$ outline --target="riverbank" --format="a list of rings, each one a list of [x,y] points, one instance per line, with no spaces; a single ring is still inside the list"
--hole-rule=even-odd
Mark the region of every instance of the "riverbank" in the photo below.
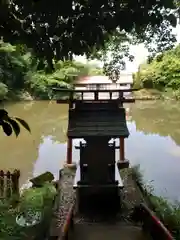
[[[161,91],[154,89],[141,89],[132,93],[135,100],[146,100],[144,101],[151,100],[180,100],[180,97],[179,92],[177,92],[169,90],[165,91]],[[47,95],[42,98],[41,97],[41,96],[38,97],[31,94],[30,92],[26,91],[19,91],[17,92],[13,92],[8,95],[3,101],[28,101],[47,100],[51,100],[52,98],[52,96]],[[61,97],[59,93],[57,98],[62,99],[66,99],[67,97],[67,95],[65,96],[61,94],[62,95]]]
[[[180,100],[180,92],[178,91],[173,91],[168,89],[165,91],[160,91],[156,89],[148,89],[144,88],[137,91],[133,92],[133,97],[134,95],[135,100],[166,100]]]
[[[128,169],[127,170],[129,175],[131,175],[135,183],[137,188],[139,189],[141,193],[143,198],[147,204],[150,209],[155,212],[156,215],[164,225],[171,233],[176,240],[180,239],[180,231],[179,227],[180,217],[180,203],[171,203],[167,201],[169,200],[162,198],[164,197],[157,196],[153,194],[153,189],[151,185],[146,185],[143,179],[143,176],[139,168],[139,166],[135,166],[135,167]]]
[[[12,102],[29,101],[41,101],[45,100],[46,101],[50,101],[54,99],[68,99],[68,94],[59,93],[55,95],[57,97],[53,97],[52,94],[50,95],[47,94],[42,97],[40,96],[42,95],[38,96],[34,95],[27,91],[23,90],[21,91],[10,92],[3,100],[0,101],[3,102]]]

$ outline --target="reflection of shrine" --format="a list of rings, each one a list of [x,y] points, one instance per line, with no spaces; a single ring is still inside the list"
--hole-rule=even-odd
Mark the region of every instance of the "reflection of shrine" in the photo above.
[[[131,105],[127,106],[129,107],[125,107],[126,117],[126,121],[131,121],[132,120],[132,116]]]

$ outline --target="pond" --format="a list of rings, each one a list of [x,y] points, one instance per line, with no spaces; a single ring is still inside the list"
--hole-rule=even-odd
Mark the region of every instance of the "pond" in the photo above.
[[[156,194],[165,196],[171,200],[180,200],[180,109],[180,102],[164,101],[138,101],[134,104],[125,105],[128,111],[128,126],[130,133],[129,138],[125,141],[126,157],[132,165],[136,164],[140,164],[142,170],[146,181],[152,181],[154,188]],[[17,139],[15,136],[7,137],[0,130],[0,139],[1,143],[0,148],[1,156],[0,165],[0,169],[7,170],[12,170],[16,168],[21,169],[21,174],[20,185],[26,184],[29,179],[45,171],[51,171],[57,178],[59,169],[62,167],[66,157],[66,128],[67,130],[68,109],[67,105],[59,105],[54,102],[40,101],[35,102],[27,102],[9,103],[4,107],[9,111],[9,115],[21,117],[29,123],[33,134],[29,134],[26,130],[22,130],[20,135]],[[73,157],[77,162],[79,159],[79,155],[77,150],[73,150]],[[78,140],[74,140],[74,144],[77,144]],[[119,156],[117,151],[117,157]]]

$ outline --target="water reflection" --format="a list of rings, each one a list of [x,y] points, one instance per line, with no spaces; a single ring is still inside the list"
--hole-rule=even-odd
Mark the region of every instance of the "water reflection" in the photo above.
[[[58,106],[55,102],[37,101],[39,102],[30,102],[10,103],[5,107],[12,116],[18,116],[26,120],[29,124],[31,128],[32,134],[29,134],[27,131],[23,130],[18,138],[14,136],[6,137],[2,131],[0,131],[0,139],[1,143],[0,148],[1,155],[0,166],[1,169],[7,169],[12,170],[16,168],[21,170],[21,180],[20,184],[23,184],[30,178],[34,175],[33,172],[35,162],[38,166],[35,173],[41,170],[37,169],[42,169],[48,164],[50,158],[53,166],[57,163],[53,164],[53,160],[55,153],[54,146],[61,146],[61,143],[66,143],[67,115],[67,105]],[[45,155],[43,153],[46,148],[49,150],[49,155],[43,160]],[[51,136],[52,145],[49,145],[49,141],[46,141],[47,136]],[[59,161],[62,157],[61,156],[64,150],[60,150]],[[39,160],[43,164],[39,168]]]
[[[148,181],[153,180],[154,182],[155,193],[162,195],[170,199],[175,200],[180,199],[180,185],[179,187],[180,179],[180,149],[179,145],[180,141],[180,104],[177,102],[160,102],[138,102],[133,106],[131,108],[132,121],[128,123],[131,134],[127,141],[126,148],[127,158],[130,159],[132,164],[140,163],[142,170],[143,168],[145,179]]]
[[[125,141],[126,153],[126,158],[129,159],[132,165],[140,163],[146,180],[149,181],[153,180],[156,193],[167,197],[171,199],[180,199],[180,119],[180,103],[176,102],[165,102],[161,101],[153,102],[143,102],[145,101],[125,106],[129,109],[128,116],[128,126],[130,133],[130,137]],[[21,171],[21,184],[26,183],[28,179],[45,171],[51,171],[57,178],[59,169],[62,167],[66,157],[66,142],[67,116],[67,105],[58,105],[54,102],[38,101],[39,102],[19,103],[13,103],[6,106],[11,115],[16,115],[26,120],[32,128],[32,135],[23,130],[19,138],[11,137],[7,137],[0,131],[0,138],[1,142],[0,149],[1,155],[0,168],[5,169],[10,169],[19,168]],[[79,156],[78,150],[73,149],[73,157],[74,161],[79,161]],[[79,140],[74,140],[74,145],[78,144]],[[117,160],[119,156],[118,150],[116,154]]]

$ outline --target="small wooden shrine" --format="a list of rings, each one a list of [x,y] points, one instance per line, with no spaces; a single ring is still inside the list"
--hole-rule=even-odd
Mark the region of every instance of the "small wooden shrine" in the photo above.
[[[91,90],[93,91],[86,90],[82,91],[72,90],[64,90],[56,89],[59,91],[67,91],[69,94],[69,116],[67,136],[68,136],[67,153],[67,164],[72,164],[72,140],[76,138],[84,139],[85,143],[80,142],[80,145],[75,147],[80,150],[80,160],[77,165],[73,188],[77,190],[77,194],[79,205],[79,209],[81,209],[82,205],[93,196],[96,199],[104,195],[111,197],[111,205],[114,201],[114,206],[118,205],[120,196],[119,191],[123,186],[118,167],[122,168],[124,167],[128,167],[129,163],[125,158],[124,147],[124,139],[130,135],[126,123],[126,113],[122,103],[127,102],[134,102],[134,99],[125,99],[122,94],[133,90]],[[85,92],[92,92],[92,97],[88,100],[83,98]],[[109,98],[99,99],[99,93],[104,92],[109,95]],[[110,143],[110,139],[118,139],[121,146],[117,146],[115,141]],[[116,149],[120,149],[119,159],[116,161],[115,152],[116,154]],[[114,92],[119,93],[119,97],[115,99],[112,98]],[[66,100],[59,100],[58,103],[68,102]],[[81,92],[81,95],[76,95]]]

